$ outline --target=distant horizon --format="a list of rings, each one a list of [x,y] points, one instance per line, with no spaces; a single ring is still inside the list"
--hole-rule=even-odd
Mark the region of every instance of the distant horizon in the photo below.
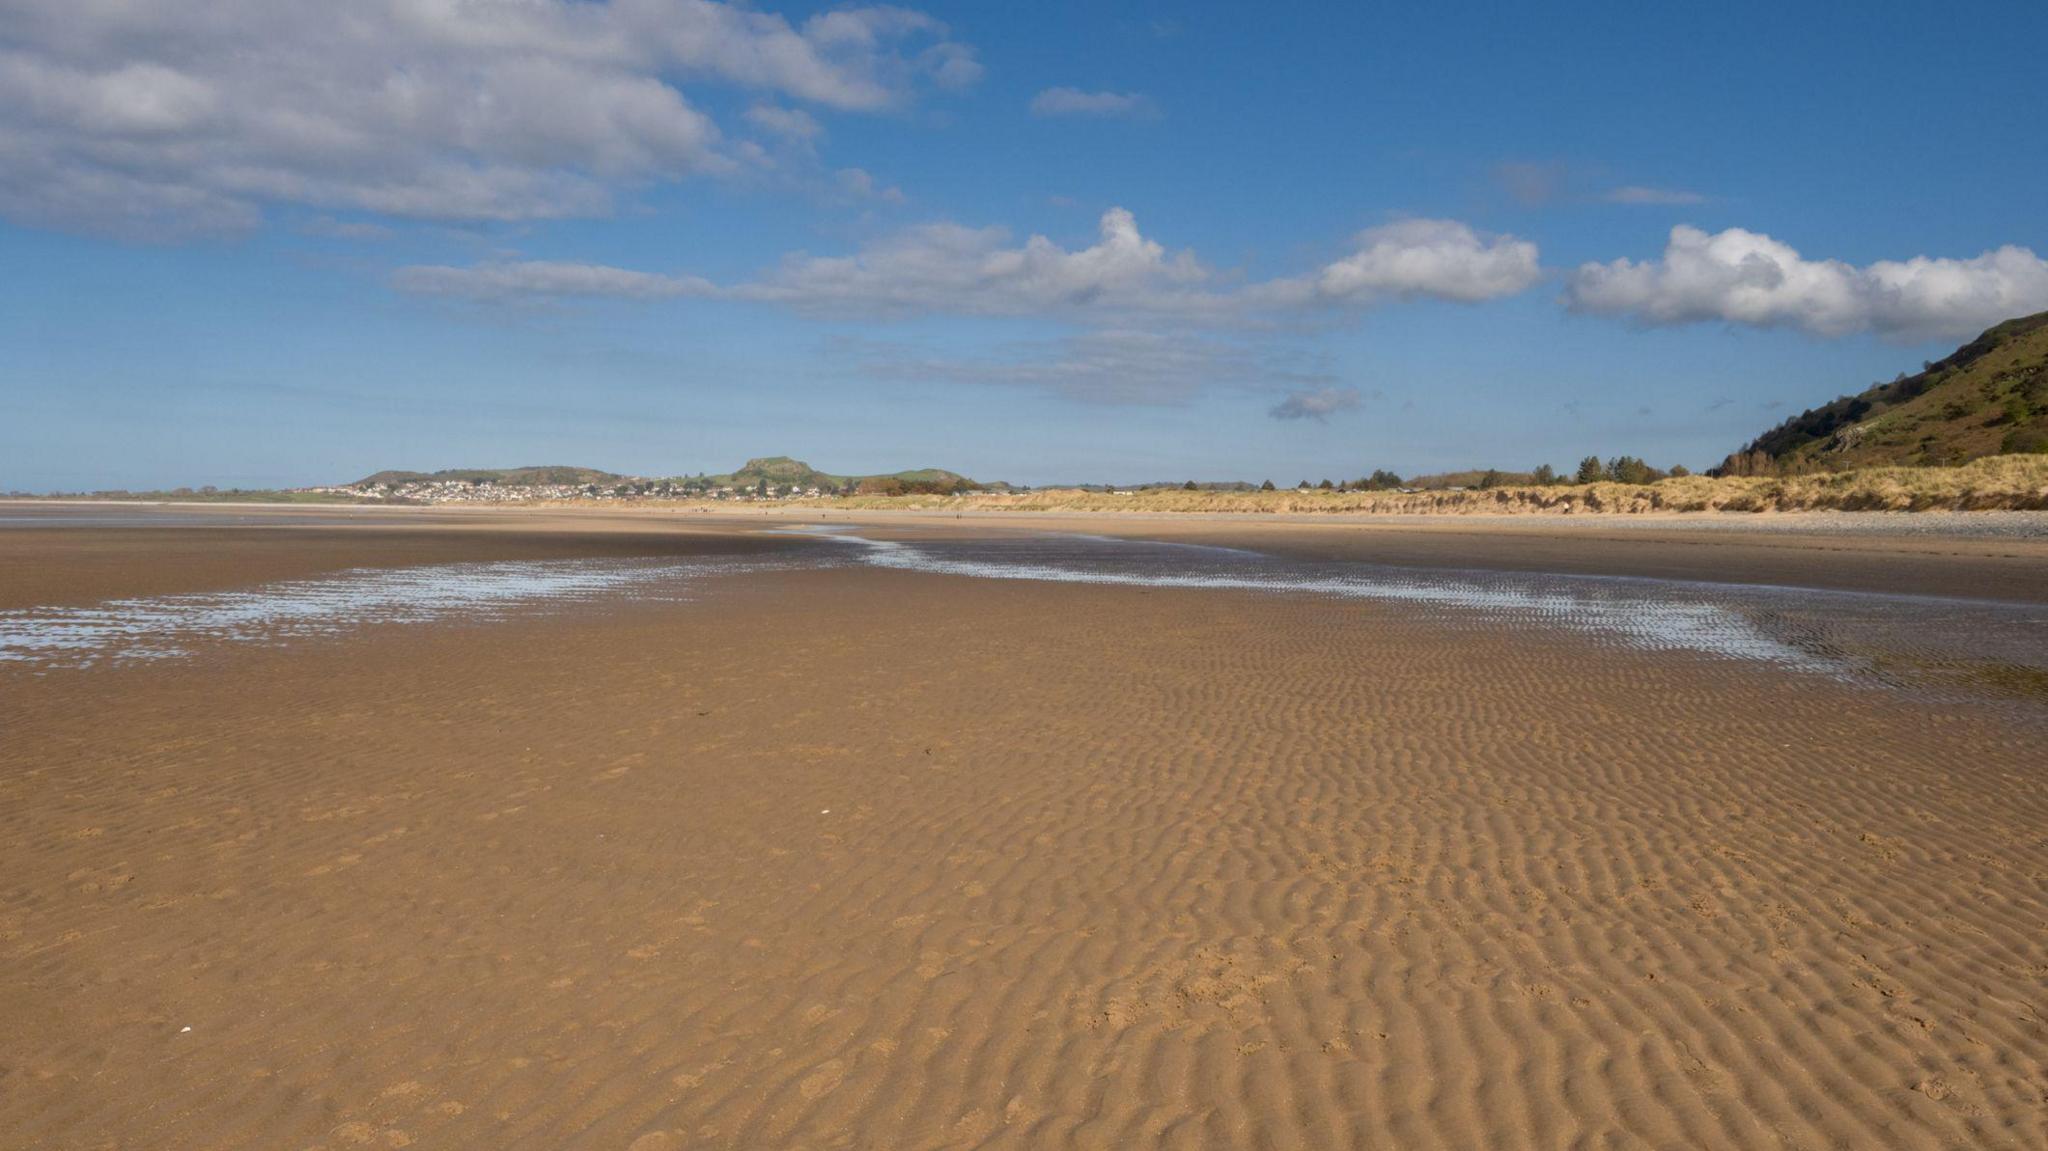
[[[431,475],[448,472],[529,470],[553,468],[569,468],[600,472],[626,480],[672,480],[703,476],[728,476],[734,473],[698,468],[675,471],[621,471],[588,463],[558,462],[507,465],[460,463],[428,468],[378,468],[350,479],[319,480],[298,484],[235,487],[215,484],[177,484],[148,488],[98,487],[37,490],[0,485],[0,496],[24,494],[34,496],[128,491],[138,493],[189,491],[289,491],[360,484],[380,472],[404,472]],[[1280,475],[1223,477],[1199,474],[1175,477],[1135,478],[1072,478],[1030,483],[999,475],[987,475],[942,463],[919,462],[907,467],[873,471],[821,472],[858,478],[924,470],[948,471],[980,484],[1002,484],[1028,488],[1135,487],[1175,486],[1190,482],[1200,485],[1257,485],[1270,481],[1279,487],[1294,488],[1305,482],[1312,487],[1326,479],[1335,484],[1353,484],[1366,478],[1376,468],[1340,475],[1289,475],[1284,483]],[[1546,464],[1567,475],[1580,459],[1543,461],[1511,467],[1486,463],[1414,473],[1396,472],[1408,481],[1469,472],[1499,471],[1505,474],[1524,474]],[[814,461],[794,456],[751,456],[740,466],[757,459],[790,458],[815,468]],[[1666,461],[1648,460],[1652,466],[1669,467]],[[1602,460],[1613,458],[1613,454],[1600,454]]]
[[[766,444],[863,472],[940,459],[1034,487],[1077,476],[1404,474],[1627,454],[1701,471],[1784,417],[1937,358],[1995,321],[2048,309],[2048,161],[2031,101],[2048,14],[2041,6],[1891,8],[1845,37],[1832,10],[1736,2],[1702,21],[1680,10],[1188,4],[873,7],[671,0],[344,6],[275,0],[228,19],[175,19],[145,6],[32,2],[0,25],[0,256],[0,490],[305,486],[404,462],[584,458],[641,475]]]

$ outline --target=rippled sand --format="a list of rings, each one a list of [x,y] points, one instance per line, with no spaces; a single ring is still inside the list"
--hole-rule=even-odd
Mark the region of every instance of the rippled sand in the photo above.
[[[1969,692],[1696,643],[1649,643],[1604,615],[1443,601],[1441,576],[1412,576],[1427,598],[1137,580],[986,579],[944,563],[1074,564],[1072,553],[914,552],[909,563],[815,562],[825,542],[751,539],[644,558],[690,571],[681,597],[582,586],[544,611],[514,595],[483,611],[300,632],[186,630],[173,658],[0,664],[0,1144],[28,1147],[883,1147],[2037,1147],[2048,1144],[2048,714],[2023,675]],[[216,562],[131,563],[165,538],[35,545],[77,560],[72,609],[387,578],[336,573],[457,565],[564,562],[564,542],[439,536],[269,552],[274,540],[214,542]],[[1622,586],[1597,604],[1705,604],[1712,636],[1753,635],[1822,661],[1857,660],[1896,638],[2023,627],[2040,609],[1955,606],[1947,625],[1865,604],[1864,624],[1812,642],[1806,598],[1758,612],[1740,589],[1661,598]],[[653,545],[587,544],[613,572]],[[53,600],[24,580],[0,592],[8,611]],[[1525,588],[1470,574],[1466,589]]]

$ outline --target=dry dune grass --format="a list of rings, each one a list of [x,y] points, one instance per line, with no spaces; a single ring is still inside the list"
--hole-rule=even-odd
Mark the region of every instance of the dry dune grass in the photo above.
[[[1317,514],[1426,514],[1726,512],[1833,510],[2048,510],[2048,455],[1988,457],[1957,467],[1887,467],[1789,477],[1684,477],[1647,485],[1604,483],[1551,487],[1507,487],[1489,490],[1402,492],[1332,491],[1286,489],[1270,492],[1223,492],[1153,489],[1127,496],[1067,489],[957,497],[859,497],[818,502],[818,506],[879,510],[971,507],[975,510]]]

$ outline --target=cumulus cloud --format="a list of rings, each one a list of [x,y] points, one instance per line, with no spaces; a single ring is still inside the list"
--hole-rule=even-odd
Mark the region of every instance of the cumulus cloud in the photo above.
[[[762,281],[735,290],[744,297],[786,304],[807,312],[883,315],[941,312],[978,315],[1037,315],[1085,310],[1152,309],[1176,299],[1190,300],[1211,275],[1189,251],[1170,256],[1160,244],[1141,235],[1131,212],[1115,207],[1102,216],[1097,244],[1071,251],[1040,235],[1014,246],[1005,230],[945,224],[920,225],[879,240],[848,257],[792,256]]]
[[[1423,297],[1469,302],[1519,293],[1541,277],[1537,245],[1508,236],[1484,237],[1455,220],[1409,220],[1369,230],[1356,237],[1356,251],[1305,276],[1238,285],[1201,262],[1192,251],[1173,252],[1141,233],[1133,213],[1112,207],[1100,219],[1097,243],[1071,251],[1038,234],[1016,246],[1003,229],[934,224],[899,232],[846,257],[794,256],[763,281],[737,289],[738,294],[817,312],[880,315],[939,312],[980,315],[1151,314],[1224,319]]]
[[[707,281],[693,277],[681,277],[642,272],[601,265],[543,261],[502,261],[469,266],[420,265],[401,268],[392,275],[393,286],[407,293],[488,301],[590,298],[649,299],[714,295],[717,289]]]
[[[1808,260],[1792,247],[1765,234],[1732,228],[1713,234],[1684,225],[1673,229],[1661,260],[1586,263],[1571,276],[1565,300],[1573,311],[1628,316],[1646,324],[1679,324],[1715,320],[1765,327],[1792,327],[1827,338],[1868,331],[1898,341],[1966,338],[2006,318],[2048,309],[2048,263],[2027,249],[2008,245],[1967,259],[1916,257],[1902,261],[1880,261],[1861,267],[1837,260]]]
[[[138,4],[123,0],[7,0],[0,24],[0,214],[28,222],[149,233],[246,228],[272,201],[419,218],[474,220],[537,219],[604,212],[620,187],[734,166],[719,128],[683,95],[684,84],[717,82],[835,109],[874,110],[901,104],[922,84],[959,87],[980,74],[972,52],[927,15],[892,7],[842,8],[801,21],[715,0],[361,0],[214,0],[205,4]],[[781,130],[802,130],[802,121],[788,114]]]
[[[1314,283],[1318,295],[1337,300],[1427,296],[1471,303],[1516,294],[1535,284],[1542,276],[1537,244],[1510,236],[1482,236],[1467,225],[1451,220],[1411,219],[1368,230],[1357,237],[1357,252],[1325,267]]]
[[[1470,302],[1519,293],[1542,276],[1535,244],[1508,236],[1484,236],[1456,221],[1408,220],[1359,234],[1354,252],[1305,276],[1242,284],[1202,263],[1191,250],[1172,252],[1142,233],[1132,212],[1114,207],[1101,215],[1096,243],[1071,250],[1039,234],[1017,244],[1006,230],[941,223],[912,227],[874,240],[848,256],[816,256],[799,252],[756,280],[717,288],[722,296],[783,305],[807,314],[885,319],[934,314],[1062,318],[1109,325],[1140,316],[1180,320],[1245,321],[1420,297]],[[894,189],[878,188],[865,172],[849,170],[838,177],[847,190],[888,197]]]
[[[1157,104],[1149,97],[1138,93],[1122,93],[1111,91],[1086,91],[1069,87],[1055,87],[1038,92],[1030,102],[1030,112],[1039,117],[1080,117],[1136,119],[1153,117],[1158,114]]]
[[[1637,185],[1625,185],[1608,190],[1601,198],[1608,203],[1627,205],[1659,205],[1678,206],[1697,205],[1706,202],[1706,196],[1693,191]]]
[[[1358,389],[1332,386],[1312,391],[1294,391],[1269,410],[1269,415],[1279,420],[1311,420],[1325,423],[1331,415],[1359,408],[1363,401]]]

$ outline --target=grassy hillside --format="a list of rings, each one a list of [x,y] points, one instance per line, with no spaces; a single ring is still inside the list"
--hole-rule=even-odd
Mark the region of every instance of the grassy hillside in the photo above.
[[[711,478],[736,486],[754,486],[764,481],[773,486],[790,486],[836,488],[846,485],[852,477],[822,472],[805,462],[786,456],[776,456],[750,459],[739,469],[730,475]]]
[[[1764,433],[1717,469],[1727,475],[1789,474],[1880,465],[1940,466],[1957,464],[1995,454],[2048,452],[2048,312],[2002,323],[1925,370],[1809,410]]]
[[[708,477],[710,482],[738,487],[752,487],[764,482],[774,487],[798,486],[835,490],[892,482],[902,486],[917,488],[972,488],[978,486],[969,478],[944,469],[927,468],[873,475],[845,475],[822,472],[799,460],[785,456],[749,459],[742,468],[729,475]]]
[[[596,469],[558,465],[554,466],[531,466],[505,469],[471,468],[446,469],[433,472],[394,470],[381,471],[357,481],[352,486],[399,484],[414,482],[467,482],[488,481],[506,486],[609,484],[621,482],[625,477]]]

